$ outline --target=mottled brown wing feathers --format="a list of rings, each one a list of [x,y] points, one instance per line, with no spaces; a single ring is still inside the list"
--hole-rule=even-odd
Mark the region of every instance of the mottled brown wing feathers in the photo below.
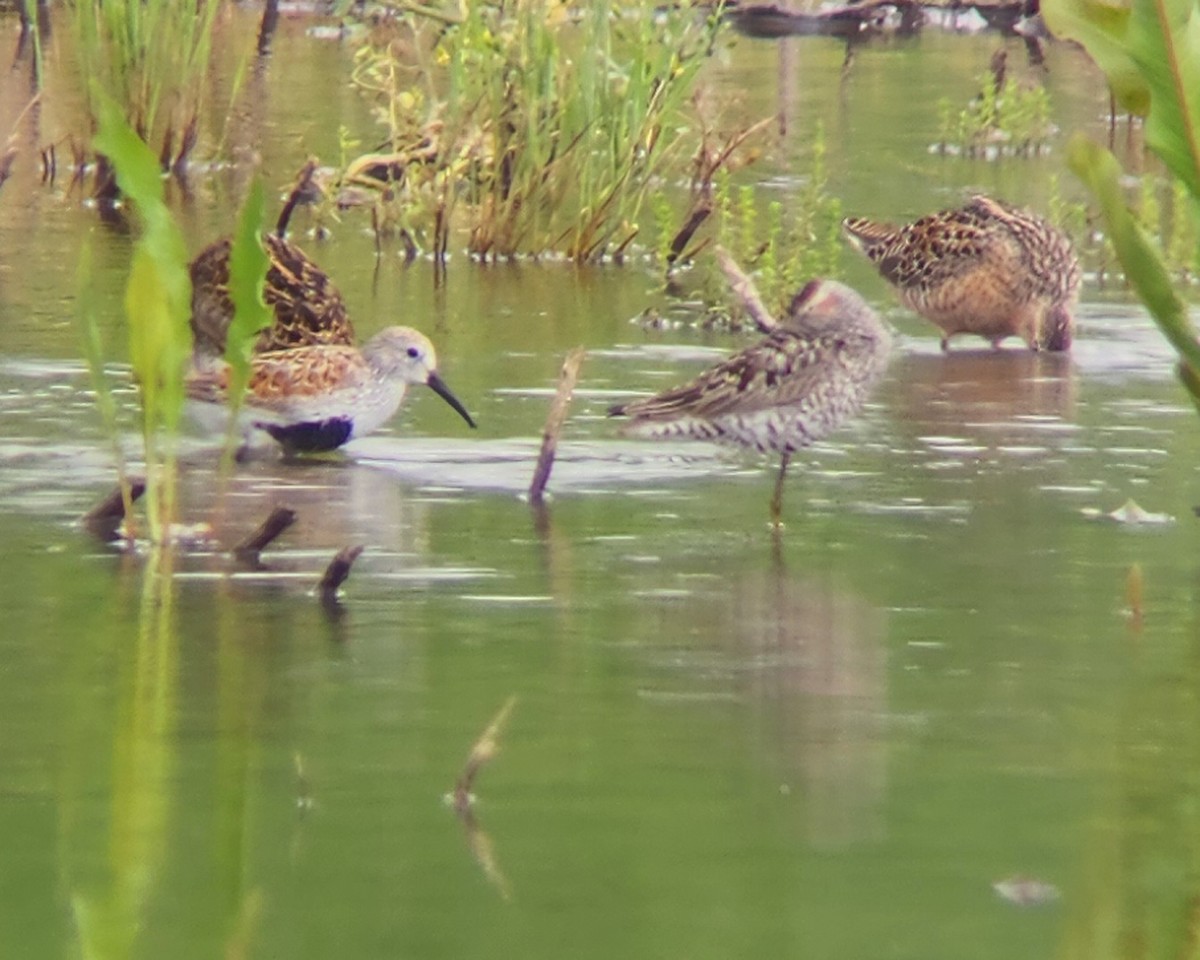
[[[340,293],[326,274],[317,267],[302,250],[281,237],[271,234],[263,238],[270,262],[264,289],[264,300],[274,313],[273,323],[259,335],[254,348],[257,354],[316,344],[354,344],[355,334]],[[191,326],[197,351],[212,356],[222,356],[234,307],[228,293],[231,240],[224,238],[208,246],[194,259],[189,268],[193,287]]]
[[[870,256],[869,249],[881,245],[885,245],[895,237],[900,229],[896,226],[890,223],[862,218],[847,218],[843,223],[844,229]]]
[[[320,344],[354,344],[355,335],[341,294],[326,274],[301,250],[279,236],[269,235],[265,240],[271,262],[263,299],[274,309],[275,321],[270,330],[260,337],[259,352]]]
[[[198,351],[211,356],[221,356],[224,352],[227,331],[232,315],[233,307],[228,295],[228,270],[231,241],[226,237],[206,247],[188,266],[192,285],[192,307],[190,321],[194,342]]]
[[[681,416],[716,417],[732,412],[745,413],[798,402],[812,391],[823,376],[828,375],[835,356],[845,348],[845,342],[839,338],[810,339],[798,337],[786,330],[777,330],[757,344],[702,373],[692,381],[652,397],[625,404],[620,412],[636,419],[666,420]]]
[[[324,396],[335,390],[361,387],[371,379],[372,371],[359,350],[350,346],[328,345],[319,347],[302,347],[253,356],[247,391],[254,403],[264,406],[305,398]],[[193,399],[210,402],[224,402],[229,384],[229,367],[222,362],[214,362],[189,371],[186,382],[187,395]]]
[[[317,348],[301,347],[254,356],[248,389],[258,401],[290,399],[328,394],[331,390],[358,386],[371,377],[371,370],[358,349],[342,345],[330,345]]]

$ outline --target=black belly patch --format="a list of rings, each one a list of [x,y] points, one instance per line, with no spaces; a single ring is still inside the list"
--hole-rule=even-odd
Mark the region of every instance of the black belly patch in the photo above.
[[[353,429],[353,421],[344,417],[318,421],[308,421],[286,425],[261,422],[255,423],[256,427],[263,429],[288,451],[296,453],[312,453],[329,451],[338,448],[349,440]]]

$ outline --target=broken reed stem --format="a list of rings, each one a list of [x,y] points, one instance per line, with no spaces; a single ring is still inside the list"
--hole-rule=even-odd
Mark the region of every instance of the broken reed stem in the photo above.
[[[688,219],[672,240],[666,260],[669,267],[673,266],[678,260],[695,233],[712,212],[711,207],[704,205],[693,210]]]
[[[517,701],[516,695],[511,695],[505,702],[473,745],[454,788],[453,797],[455,810],[462,814],[470,808],[472,801],[471,788],[480,769],[495,756],[499,748],[499,736]]]
[[[119,528],[132,505],[145,491],[146,485],[144,479],[139,477],[130,477],[127,482],[120,483],[103,499],[82,516],[81,522],[88,531],[100,539],[107,541],[116,539]]]
[[[315,187],[314,176],[317,166],[317,161],[310,158],[301,169],[285,203],[276,224],[275,231],[276,236],[283,238],[287,232],[291,217],[295,208],[303,198],[309,195]]]
[[[778,322],[763,303],[752,279],[744,273],[730,254],[722,246],[716,246],[715,255],[718,265],[724,274],[732,292],[761,331],[768,332],[778,326]]]
[[[287,507],[277,506],[265,520],[247,537],[233,548],[232,553],[240,562],[256,564],[263,549],[296,522],[297,516],[295,511]]]
[[[318,586],[319,594],[323,602],[328,603],[336,602],[338,589],[347,578],[354,563],[364,550],[364,545],[356,545],[344,548],[338,552],[328,566]]]
[[[543,502],[545,489],[550,476],[562,427],[565,421],[581,365],[586,353],[583,347],[577,347],[569,353],[564,361],[560,372],[558,388],[545,424],[541,448],[529,491],[530,502],[538,506]]]
[[[257,41],[257,52],[261,57],[269,53],[272,38],[277,26],[279,17],[278,0],[266,0],[260,25]]]

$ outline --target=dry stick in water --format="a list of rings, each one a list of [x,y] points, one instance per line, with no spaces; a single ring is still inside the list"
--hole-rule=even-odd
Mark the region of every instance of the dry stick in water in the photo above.
[[[677,261],[696,231],[711,214],[711,207],[706,204],[693,210],[686,222],[676,234],[671,243],[667,258],[668,265],[672,265]]]
[[[317,166],[316,159],[309,159],[301,170],[276,223],[275,234],[281,238],[286,235],[292,214],[296,206],[315,189],[314,176]]]
[[[298,519],[295,511],[287,507],[277,506],[255,531],[233,548],[232,552],[237,559],[245,563],[256,564],[263,549],[292,525]]]
[[[543,441],[529,491],[531,504],[538,505],[543,503],[545,489],[551,473],[560,433],[565,420],[580,368],[586,352],[583,347],[577,347],[568,354],[561,368],[557,392],[551,406],[543,432]]]
[[[515,696],[510,696],[480,737],[472,747],[463,770],[455,786],[452,797],[454,809],[464,828],[468,844],[473,855],[487,878],[498,890],[505,901],[511,899],[510,887],[496,857],[490,837],[480,826],[475,817],[472,808],[473,799],[471,787],[478,772],[498,751],[498,741],[501,730],[517,701]]]
[[[146,487],[144,479],[139,477],[131,477],[128,481],[128,504],[126,500],[126,484],[118,484],[108,496],[84,514],[81,521],[85,528],[95,536],[106,541],[116,539],[118,530],[126,515],[127,509],[142,496]]]
[[[318,586],[319,593],[323,602],[331,603],[336,601],[337,590],[349,575],[352,566],[364,549],[364,545],[356,545],[344,548],[338,552],[328,566]]]
[[[762,302],[752,279],[742,271],[731,255],[722,247],[718,246],[715,251],[716,260],[726,278],[732,292],[761,331],[769,332],[779,324]]]
[[[499,748],[498,742],[501,731],[517,701],[517,697],[513,695],[508,698],[470,750],[462,772],[455,785],[453,795],[453,804],[456,811],[463,813],[471,807],[473,800],[471,789],[474,781],[480,769],[495,756]]]
[[[270,49],[271,41],[279,19],[279,5],[278,0],[266,0],[257,41],[257,51],[260,56],[266,55]]]

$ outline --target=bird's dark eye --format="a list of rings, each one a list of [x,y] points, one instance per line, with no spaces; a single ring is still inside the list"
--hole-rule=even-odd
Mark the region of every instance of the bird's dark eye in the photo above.
[[[407,350],[407,354],[410,358],[417,359],[420,355],[420,351],[418,347],[414,346],[410,346]]]

